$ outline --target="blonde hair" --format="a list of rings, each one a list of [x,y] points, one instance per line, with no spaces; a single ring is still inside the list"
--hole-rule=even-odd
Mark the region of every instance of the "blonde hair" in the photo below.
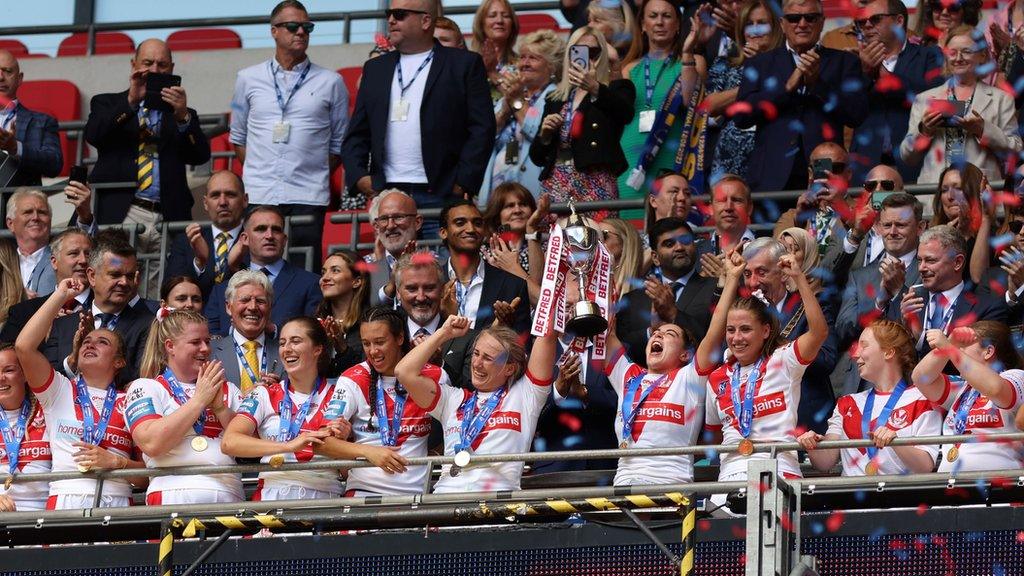
[[[166,349],[163,343],[167,340],[173,340],[182,334],[186,326],[194,324],[207,325],[207,319],[200,314],[190,309],[176,309],[171,311],[162,319],[158,316],[151,324],[140,365],[139,374],[141,378],[154,378],[163,372],[167,364]]]
[[[617,49],[623,48],[628,50],[632,42],[632,35],[635,25],[635,17],[632,9],[624,0],[620,0],[619,6],[614,8],[604,6],[599,2],[593,2],[588,5],[588,16],[602,17],[610,23],[613,29],[613,39],[607,39]]]
[[[480,337],[486,334],[495,339],[503,349],[506,354],[505,365],[512,364],[517,366],[510,382],[518,381],[525,374],[527,367],[527,358],[525,348],[520,342],[518,333],[508,327],[499,325],[486,328],[480,331],[477,337],[474,341],[474,350]]]
[[[608,53],[609,46],[603,35],[590,26],[584,26],[574,32],[567,43],[567,47],[573,46],[585,36],[589,35],[595,38],[601,49],[601,53],[595,65],[597,81],[601,84],[608,84],[610,75],[610,69]],[[563,55],[562,75],[557,87],[549,93],[548,100],[568,100],[572,87],[569,80],[568,72],[570,68],[568,47]]]
[[[632,290],[632,281],[640,275],[640,269],[643,263],[642,243],[639,234],[633,225],[626,221],[618,218],[607,218],[601,222],[607,224],[619,233],[622,243],[621,257],[613,263],[613,280],[616,292],[620,297]]]
[[[26,294],[23,285],[20,269],[20,262],[14,242],[10,239],[4,239],[0,244],[0,285],[0,325],[6,322],[11,307],[24,299]]]
[[[505,64],[514,62],[515,58],[514,48],[518,39],[519,29],[518,17],[509,0],[485,0],[479,7],[474,16],[472,27],[472,33],[473,37],[472,48],[474,52],[480,53],[486,39],[484,28],[484,22],[492,4],[498,2],[504,5],[511,17],[511,23],[508,38],[501,57],[501,62]]]
[[[562,68],[562,60],[564,56],[565,48],[565,44],[562,40],[554,31],[543,29],[532,32],[524,37],[519,44],[519,52],[528,47],[539,55],[547,62],[551,69],[553,77],[557,78],[561,76]]]

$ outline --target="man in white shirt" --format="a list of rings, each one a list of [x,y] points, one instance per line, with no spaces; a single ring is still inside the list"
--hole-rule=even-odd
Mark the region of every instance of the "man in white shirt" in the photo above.
[[[329,181],[330,173],[340,162],[341,145],[348,121],[348,93],[340,76],[334,71],[312,64],[306,53],[314,26],[304,5],[296,0],[284,0],[276,5],[271,14],[271,33],[276,45],[275,58],[239,71],[233,99],[230,140],[238,157],[245,167],[244,175],[245,187],[253,204],[275,205],[287,216],[313,215],[314,225],[295,227],[292,236],[293,245],[314,247],[314,264],[319,265],[322,224],[330,194]]]

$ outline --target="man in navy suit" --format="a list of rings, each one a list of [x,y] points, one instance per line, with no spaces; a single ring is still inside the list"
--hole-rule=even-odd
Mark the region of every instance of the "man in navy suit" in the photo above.
[[[856,127],[862,123],[868,112],[868,103],[859,59],[851,54],[818,46],[825,17],[820,0],[784,0],[781,25],[786,38],[785,45],[750,59],[746,64],[737,99],[750,107],[734,117],[738,128],[757,128],[748,171],[750,188],[755,191],[805,190],[807,182],[808,155],[822,141],[842,142],[844,126]]]
[[[966,242],[956,229],[948,225],[938,225],[927,229],[921,236],[917,254],[921,284],[913,289],[904,287],[891,301],[888,306],[887,317],[905,324],[916,340],[919,358],[927,354],[931,349],[923,333],[931,329],[941,329],[948,335],[955,327],[968,326],[979,320],[1007,321],[1007,306],[1004,299],[984,294],[976,294],[969,290],[963,279],[967,263]]]
[[[347,187],[352,193],[361,192],[370,198],[385,188],[397,188],[411,194],[420,208],[442,207],[446,198],[480,190],[495,138],[495,119],[482,58],[474,52],[444,47],[433,41],[437,4],[434,0],[392,0],[386,13],[390,41],[397,50],[366,62],[354,110],[341,151]],[[426,222],[423,231],[424,237],[430,237],[438,228],[434,222]]]
[[[275,207],[263,205],[256,208],[248,215],[240,241],[243,249],[247,250],[250,260],[248,269],[263,273],[268,277],[275,295],[271,312],[271,320],[275,327],[280,327],[286,321],[297,316],[312,316],[322,299],[318,275],[293,266],[283,258],[287,239],[284,229],[284,217]],[[227,335],[230,324],[225,307],[225,295],[227,284],[222,282],[214,287],[204,312],[209,321],[211,334]]]
[[[274,296],[269,279],[262,273],[250,270],[244,270],[233,275],[229,281],[224,283],[226,302],[224,321],[229,323],[228,335],[211,342],[211,357],[222,362],[225,378],[230,382],[237,383],[245,394],[267,373],[276,373],[284,367],[275,367],[279,360],[279,347],[277,338],[270,326],[270,313]]]
[[[855,24],[860,28],[863,38],[859,52],[862,70],[869,90],[869,112],[863,123],[854,131],[851,152],[854,185],[860,185],[869,169],[879,163],[895,166],[905,182],[916,182],[921,166],[907,166],[898,157],[898,148],[907,132],[911,103],[915,95],[939,85],[944,79],[942,72],[944,58],[938,47],[913,44],[906,41],[908,13],[906,7],[901,0],[874,0],[865,6]]]
[[[172,245],[164,279],[176,276],[187,276],[197,279],[204,301],[208,300],[215,285],[226,281],[229,276],[229,258],[232,253],[239,259],[242,251],[239,242],[242,231],[242,220],[248,204],[242,180],[233,172],[225,170],[213,173],[207,183],[207,189],[203,199],[204,207],[211,221],[211,225],[190,224],[183,234],[179,234]],[[249,262],[241,261],[235,267],[247,267]]]
[[[57,120],[46,114],[32,111],[22,105],[17,98],[17,91],[24,78],[17,60],[9,51],[0,50],[0,148],[8,153],[17,165],[17,171],[8,183],[0,182],[9,186],[40,186],[41,176],[56,177],[63,167],[63,157],[59,139]]]

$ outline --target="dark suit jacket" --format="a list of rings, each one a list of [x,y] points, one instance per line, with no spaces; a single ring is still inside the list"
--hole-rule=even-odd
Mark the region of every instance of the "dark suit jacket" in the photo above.
[[[241,372],[240,363],[233,344],[233,338],[230,334],[219,338],[215,338],[211,343],[211,354],[214,359],[222,362],[226,380],[237,385],[241,386]],[[267,371],[274,371],[275,362],[277,364],[276,373],[282,374],[284,369],[280,363],[279,348],[277,336],[269,333],[265,338],[265,350],[267,365]]]
[[[283,268],[272,284],[273,294],[271,312],[271,321],[278,329],[289,319],[299,316],[313,316],[317,307],[323,299],[319,286],[319,276],[300,268],[295,267],[286,261]],[[228,279],[215,286],[205,307],[204,315],[208,318],[210,334],[226,336],[231,322],[225,307],[225,296]]]
[[[838,339],[834,330],[830,329],[829,334],[818,353],[805,372],[801,384],[801,396],[798,408],[798,426],[807,430],[812,429],[822,434],[827,430],[828,420],[832,414],[835,404],[835,395],[829,378],[837,364],[839,357]],[[800,298],[798,293],[788,294],[779,317],[779,325],[783,330],[787,327],[799,308]],[[819,294],[819,304],[830,327],[835,325],[836,311],[830,300]],[[802,314],[787,337],[787,341],[794,341],[808,330],[806,314]]]
[[[521,299],[520,304],[516,307],[513,329],[520,334],[528,333],[530,329],[530,311],[528,291],[526,282],[520,278],[484,262],[484,281],[474,327],[479,330],[490,326],[494,320],[493,303],[500,300],[509,303],[517,297]],[[447,283],[449,279],[447,272],[448,268],[447,261],[443,267],[444,273],[443,282]]]
[[[26,108],[19,103],[15,115],[16,140],[22,144],[22,152],[18,162],[18,170],[8,186],[40,186],[42,176],[55,177],[59,175],[63,167],[64,161],[58,133],[58,123],[52,116]]]
[[[850,153],[853,176],[851,184],[860,185],[869,170],[881,163],[883,152],[888,152],[905,182],[916,182],[921,166],[907,166],[899,157],[899,147],[907,132],[913,97],[908,98],[908,92],[915,95],[942,84],[944,80],[942,73],[944,58],[938,47],[907,43],[906,48],[899,54],[893,74],[880,80],[867,79],[870,90],[868,94],[869,112],[864,121],[854,132]]]
[[[614,80],[606,86],[602,84],[595,100],[584,98],[574,115],[573,123],[579,125],[579,134],[572,137],[571,146],[575,167],[581,171],[603,166],[615,177],[629,168],[620,143],[625,126],[632,120],[634,113],[635,87],[629,80]],[[539,138],[535,139],[530,148],[530,160],[542,168],[541,181],[549,177],[555,163],[560,142],[557,134],[546,144]],[[550,100],[546,101],[542,118],[552,114],[560,114],[565,100]]]
[[[1007,76],[1007,79],[1010,86],[1016,86],[1020,78],[1024,76],[1024,53],[1018,50],[1012,62],[1010,70]],[[1018,125],[1021,130],[1024,130],[1024,115],[1021,114],[1024,112],[1024,90],[1015,90],[1015,104],[1018,115]]]
[[[803,94],[785,92],[785,83],[796,68],[791,53],[783,46],[747,60],[737,99],[750,105],[750,111],[734,115],[735,126],[743,129],[757,126],[754,146],[748,166],[748,183],[753,191],[781,190],[788,181],[794,165],[794,150],[800,149],[806,160],[817,145],[827,140],[843,144],[843,126],[858,127],[868,113],[868,100],[858,58],[851,54],[818,46],[818,52],[821,57],[820,74],[816,83]]]
[[[450,196],[456,183],[471,194],[480,189],[495,139],[496,123],[486,75],[481,57],[474,52],[444,47],[435,42],[434,54],[427,77],[420,114],[423,165],[434,194],[441,197]],[[342,147],[346,186],[353,194],[359,178],[370,175],[374,190],[384,189],[383,161],[386,156],[385,140],[390,114],[392,84],[400,54],[395,51],[366,61],[354,109]]]
[[[978,320],[993,320],[1006,323],[1007,319],[1007,309],[1005,301],[990,294],[972,293],[966,286],[955,304],[949,327],[969,326]],[[887,317],[898,322],[903,322],[900,312],[900,302],[908,289],[904,288],[897,298],[893,299],[888,308]],[[925,326],[927,306],[930,296],[926,290],[921,288],[917,291],[924,296],[925,305],[918,314],[917,322],[921,326]],[[930,351],[927,341],[923,341],[918,349],[918,355],[920,359]]]
[[[629,292],[621,299],[616,316],[616,334],[625,347],[628,357],[639,365],[646,367],[646,346],[649,338],[648,333],[651,323],[651,301],[642,287]],[[701,277],[695,269],[676,302],[677,312],[676,323],[687,330],[695,339],[694,345],[700,342],[706,334],[712,314],[712,304],[715,300],[714,293],[717,283],[717,279]]]
[[[859,337],[867,318],[884,317],[887,311],[878,311],[875,304],[876,297],[881,293],[881,276],[878,262],[865,267],[859,268],[851,273],[847,282],[843,284],[846,288],[842,295],[842,302],[835,324],[835,329],[841,350],[846,350]],[[904,283],[904,290],[920,282],[920,276],[916,255],[907,270]]]
[[[101,94],[93,97],[85,131],[85,140],[99,151],[97,161],[90,175],[90,182],[135,182],[138,176],[137,167],[138,158],[139,126],[137,111],[129,106],[126,92]],[[210,158],[210,144],[200,128],[197,112],[189,108],[190,118],[188,126],[181,132],[171,113],[162,113],[158,144],[160,181],[160,201],[164,219],[168,221],[190,221],[193,197],[186,180],[185,164],[198,165],[206,163]],[[97,219],[100,224],[122,223],[135,193],[135,187],[102,191],[97,201]]]
[[[117,377],[117,382],[126,384],[137,378],[145,344],[154,315],[143,300],[139,300],[135,305],[123,309],[114,330],[121,335],[125,343],[127,355],[127,364]],[[43,352],[55,370],[64,373],[63,361],[71,353],[73,340],[80,320],[80,314],[69,314],[55,320],[49,336],[44,345]]]
[[[200,230],[210,250],[210,260],[202,274],[197,274],[193,265],[195,254],[191,244],[184,233],[178,234],[174,239],[171,246],[164,277],[169,278],[175,276],[187,276],[195,279],[200,287],[204,302],[209,300],[215,283],[214,257],[215,241],[212,235],[212,229],[210,225],[206,225]],[[247,252],[242,261],[242,268],[249,268],[249,257]]]

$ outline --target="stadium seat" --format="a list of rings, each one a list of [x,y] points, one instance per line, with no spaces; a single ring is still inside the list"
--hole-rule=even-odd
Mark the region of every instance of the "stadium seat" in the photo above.
[[[240,177],[242,176],[243,168],[242,164],[237,158],[233,159],[225,158],[214,158],[212,165],[214,171],[224,170],[228,169],[230,159],[231,171]],[[233,149],[229,139],[230,133],[227,132],[210,139],[211,153],[232,151]]]
[[[560,32],[560,27],[556,19],[552,16],[548,14],[538,13],[522,14],[518,16],[519,24],[519,33],[520,37],[535,31],[545,29],[552,30],[556,32]]]
[[[0,50],[8,50],[15,58],[21,58],[29,56],[28,48],[21,41],[14,39],[0,39]]]
[[[233,30],[222,28],[205,28],[203,29],[189,29],[175,31],[168,36],[167,43],[172,52],[192,50],[237,49],[242,47],[241,37]]]
[[[18,92],[19,99],[24,106],[33,110],[46,113],[54,117],[60,122],[82,120],[81,95],[77,87],[71,82],[64,80],[29,80],[22,83]],[[60,139],[65,162],[60,176],[67,176],[75,158],[75,142],[67,137],[66,132],[61,131]],[[88,145],[83,150],[83,156],[88,154]]]
[[[337,71],[342,77],[349,94],[349,116],[354,111],[356,95],[358,91],[358,87],[362,72],[362,66],[339,68]]]
[[[127,35],[121,32],[96,32],[93,54],[99,55],[108,54],[132,54],[135,50],[134,41]],[[61,41],[58,50],[58,57],[65,56],[87,56],[87,49],[88,37],[86,33],[74,33]]]
[[[361,213],[365,211],[359,210],[357,211],[339,211],[329,212],[326,214],[323,232],[322,254],[329,254],[329,246],[336,244],[340,244],[349,245],[351,241],[352,229],[352,223],[347,223],[335,224],[330,221],[333,214],[346,214]],[[368,222],[359,222],[359,243],[370,243],[374,242],[374,231],[372,225]]]

